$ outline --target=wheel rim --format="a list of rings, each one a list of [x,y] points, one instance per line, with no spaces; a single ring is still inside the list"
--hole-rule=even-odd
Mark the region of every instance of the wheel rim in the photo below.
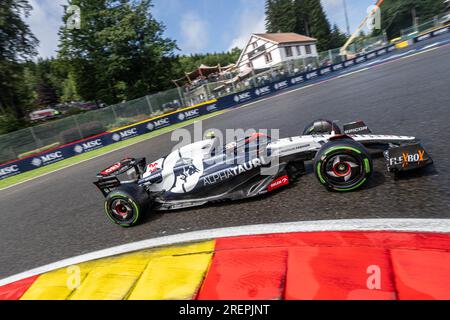
[[[122,199],[115,199],[111,204],[110,209],[111,207],[111,213],[114,219],[116,219],[120,221],[125,221],[129,219],[132,215],[133,213],[133,209],[131,205],[126,200]]]
[[[350,187],[360,182],[364,178],[363,169],[364,171],[362,159],[355,155],[349,153],[347,154],[338,154],[330,156],[324,163],[324,170],[326,174],[326,177],[330,184],[337,187]]]

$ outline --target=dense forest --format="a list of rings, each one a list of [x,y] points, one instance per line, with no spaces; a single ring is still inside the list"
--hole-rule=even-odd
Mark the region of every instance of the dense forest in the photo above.
[[[83,14],[80,29],[66,28],[67,21],[71,19],[71,13],[66,13],[63,19],[64,23],[59,32],[59,46],[57,55],[50,59],[38,59],[36,49],[39,43],[24,19],[32,10],[28,0],[0,0],[0,134],[27,126],[26,115],[31,111],[61,102],[82,101],[102,102],[112,104],[175,87],[171,80],[180,78],[200,65],[226,65],[236,62],[241,52],[237,47],[229,52],[184,56],[178,54],[179,50],[175,41],[164,36],[165,26],[152,15],[152,0],[68,0],[68,5],[77,5]],[[319,0],[266,0],[266,32],[295,32],[318,38],[319,51],[342,46],[348,37],[335,25],[331,26]],[[412,25],[413,14],[422,22],[444,11],[444,4],[439,0],[385,0],[382,6],[382,28],[391,37],[398,35],[401,29]]]

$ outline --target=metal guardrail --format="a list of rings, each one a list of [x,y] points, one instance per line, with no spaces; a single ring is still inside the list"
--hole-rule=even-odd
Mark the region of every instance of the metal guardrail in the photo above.
[[[30,127],[0,136],[0,163],[20,158],[29,154],[38,152],[98,134],[170,112],[185,107],[184,97],[179,89],[173,89],[167,91],[100,109],[90,111],[60,119],[47,122],[36,126]]]
[[[443,15],[434,17],[433,19],[427,21],[401,30],[400,32],[401,36],[400,35],[401,40],[408,40],[415,37],[420,34],[429,32],[433,30],[444,26],[450,24],[450,18],[449,13]]]

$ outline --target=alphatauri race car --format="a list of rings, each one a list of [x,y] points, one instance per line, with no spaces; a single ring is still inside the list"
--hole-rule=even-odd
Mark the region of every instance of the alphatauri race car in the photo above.
[[[425,167],[433,163],[432,159],[414,137],[389,135],[376,135],[361,121],[345,124],[342,131],[335,123],[325,120],[317,120],[310,124],[300,136],[279,139],[275,140],[268,136],[260,133],[255,133],[221,146],[220,139],[212,134],[204,140],[187,145],[175,150],[165,157],[148,164],[144,158],[138,159],[130,158],[122,160],[99,173],[95,184],[106,198],[104,205],[107,216],[115,223],[126,228],[137,224],[144,214],[156,210],[173,210],[229,200],[234,200],[253,197],[269,193],[292,183],[307,172],[305,162],[313,161],[314,172],[319,182],[330,191],[341,192],[350,192],[363,188],[369,180],[373,171],[372,157],[377,154],[384,155],[388,171],[396,174]]]

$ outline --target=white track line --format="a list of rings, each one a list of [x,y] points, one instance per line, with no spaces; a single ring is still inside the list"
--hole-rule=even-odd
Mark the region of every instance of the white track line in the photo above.
[[[348,220],[333,220],[311,221],[256,225],[204,230],[151,239],[118,246],[67,259],[15,275],[4,279],[0,281],[1,286],[30,277],[73,265],[79,264],[84,262],[140,250],[183,243],[235,236],[258,235],[280,233],[305,232],[334,231],[388,231],[417,232],[450,233],[450,219],[350,219]]]
[[[282,96],[303,90],[325,83],[331,81],[339,79],[372,69],[380,65],[380,64],[367,67],[352,72],[346,73],[339,75],[298,88],[285,91],[271,96],[266,98],[259,99],[256,101],[245,104],[241,106],[227,109],[223,110],[224,111],[217,114],[212,114],[211,116],[201,120],[201,121],[209,119],[223,114],[229,112],[253,105]],[[71,167],[97,158],[122,149],[132,146],[146,140],[142,140],[107,152],[103,154],[87,159],[81,161],[43,174],[20,182],[16,184],[0,189],[0,192],[42,177]],[[424,51],[420,51],[414,54],[408,56],[404,56],[393,60],[388,60],[382,63],[381,64],[382,65],[390,63],[408,58],[424,53],[436,50],[441,47],[436,47]],[[172,132],[171,131],[167,132],[161,133],[150,138],[151,139],[164,134]],[[178,128],[182,128],[193,124],[192,123],[180,127]]]

